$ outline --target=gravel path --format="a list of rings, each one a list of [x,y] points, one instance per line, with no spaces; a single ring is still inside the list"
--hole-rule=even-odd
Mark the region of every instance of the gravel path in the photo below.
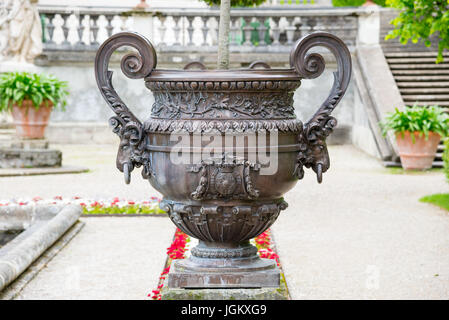
[[[151,299],[146,296],[157,287],[160,274],[164,266],[166,258],[166,250],[173,236],[175,228],[169,219],[155,217],[97,218],[91,217],[82,219],[86,224],[79,234],[26,286],[17,299],[147,299]]]
[[[283,212],[274,225],[273,230],[291,295],[296,299],[449,299],[449,218],[446,211],[417,200],[424,195],[449,191],[442,172],[406,174],[391,174],[375,160],[352,148],[346,147],[330,148],[332,167],[324,176],[322,185],[317,185],[313,172],[307,172],[305,179],[284,197],[291,206]]]
[[[117,145],[52,145],[51,147],[63,151],[63,165],[74,166],[84,166],[90,169],[89,173],[34,176],[14,177],[0,177],[0,200],[17,198],[21,197],[30,199],[36,196],[39,196],[45,199],[57,196],[68,197],[79,196],[83,198],[96,199],[111,199],[116,196],[128,199],[141,200],[153,196],[160,196],[160,194],[152,188],[148,181],[142,179],[139,168],[132,172],[132,183],[127,186],[124,182],[123,174],[116,168],[115,164]]]
[[[349,146],[330,147],[332,167],[324,176],[324,182],[319,186],[312,171],[307,170],[306,177],[285,197],[290,207],[282,213],[274,226],[273,231],[291,295],[295,299],[404,299],[449,298],[449,218],[446,212],[431,205],[418,202],[419,197],[432,193],[447,192],[449,188],[441,172],[405,174],[393,174],[376,160]],[[60,298],[109,299],[142,299],[155,285],[162,269],[165,253],[175,229],[168,218],[85,218],[86,225],[80,233],[22,292],[21,299]],[[0,199],[41,196],[47,198],[59,195],[64,197],[79,196],[89,198],[111,198],[115,196],[138,200],[159,194],[134,171],[131,185],[124,185],[122,176],[115,168],[115,146],[56,146],[64,152],[64,164],[69,165],[84,165],[91,169],[90,173],[28,177],[0,178]]]

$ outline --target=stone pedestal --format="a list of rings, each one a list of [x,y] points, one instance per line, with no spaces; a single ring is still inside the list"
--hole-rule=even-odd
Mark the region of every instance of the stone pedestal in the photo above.
[[[164,300],[289,300],[288,291],[285,281],[281,281],[280,270],[277,266],[275,260],[265,259],[258,259],[258,263],[252,263],[253,267],[259,264],[263,266],[264,270],[252,270],[243,267],[239,270],[235,268],[230,269],[224,268],[210,268],[206,271],[202,272],[189,270],[189,259],[183,259],[174,261],[166,280],[167,284],[161,292],[161,299]]]
[[[259,259],[258,261],[265,266],[265,270],[251,270],[243,268],[240,270],[228,270],[225,268],[211,268],[207,271],[201,272],[189,270],[189,259],[184,259],[180,260],[174,260],[166,280],[166,284],[161,293],[161,300],[288,300],[289,298],[287,286],[285,281],[279,279],[285,279],[281,274],[279,268],[274,260],[266,259]]]
[[[167,281],[169,288],[272,288],[278,288],[280,284],[280,272],[274,260],[264,259],[259,259],[260,263],[251,265],[252,268],[239,267],[229,268],[209,268],[202,271],[194,270],[190,270],[185,263],[188,259],[186,261],[180,260],[175,260],[173,266],[169,272]]]
[[[62,163],[62,151],[51,149],[50,150],[48,140],[44,139],[36,139],[28,140],[16,138],[13,134],[3,134],[0,138],[0,168],[31,168],[54,167],[61,167]]]

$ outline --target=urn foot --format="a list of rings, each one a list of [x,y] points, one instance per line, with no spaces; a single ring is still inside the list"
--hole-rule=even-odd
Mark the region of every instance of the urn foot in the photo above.
[[[173,288],[248,288],[279,287],[280,281],[280,273],[275,261],[270,259],[261,259],[257,254],[257,248],[246,241],[239,243],[210,243],[200,240],[199,244],[193,249],[191,256],[187,259],[174,261],[174,264],[168,276],[168,287]]]

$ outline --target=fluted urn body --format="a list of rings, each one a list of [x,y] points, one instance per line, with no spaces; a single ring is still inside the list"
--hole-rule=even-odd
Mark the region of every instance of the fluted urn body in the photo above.
[[[136,33],[123,33],[112,36],[99,49],[96,60],[96,72],[97,82],[104,97],[116,114],[110,121],[114,131],[120,136],[121,141],[117,157],[117,168],[125,174],[126,183],[130,181],[130,172],[136,167],[143,166],[142,175],[164,196],[161,205],[175,225],[184,232],[200,241],[192,250],[190,258],[177,261],[169,276],[169,287],[247,287],[278,286],[279,274],[274,261],[258,258],[256,248],[248,241],[263,232],[273,224],[281,211],[288,207],[282,196],[304,176],[304,167],[313,169],[321,183],[322,175],[330,166],[325,141],[337,121],[329,115],[343,96],[349,81],[351,66],[350,55],[345,45],[335,36],[322,32],[311,34],[298,41],[292,50],[289,69],[270,69],[265,63],[256,63],[243,70],[207,70],[199,63],[192,64],[202,69],[170,70],[156,69],[156,54],[150,42]],[[307,54],[310,48],[319,45],[327,47],[336,56],[338,68],[331,94],[310,120],[304,124],[295,117],[292,97],[304,78],[316,78],[324,69],[323,57],[315,53]],[[114,50],[125,45],[134,47],[139,52],[126,55],[122,60],[122,71],[131,78],[144,78],[146,86],[153,93],[155,101],[151,108],[151,115],[143,124],[134,116],[120,99],[111,84],[112,72],[108,71],[109,58]]]

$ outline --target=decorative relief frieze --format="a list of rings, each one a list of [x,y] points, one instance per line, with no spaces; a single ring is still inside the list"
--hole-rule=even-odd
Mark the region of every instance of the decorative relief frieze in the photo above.
[[[265,93],[255,92],[224,92],[170,91],[153,91],[155,101],[152,107],[151,117],[161,119],[268,119],[272,120],[279,119],[295,119],[293,103],[293,92],[269,92]]]

